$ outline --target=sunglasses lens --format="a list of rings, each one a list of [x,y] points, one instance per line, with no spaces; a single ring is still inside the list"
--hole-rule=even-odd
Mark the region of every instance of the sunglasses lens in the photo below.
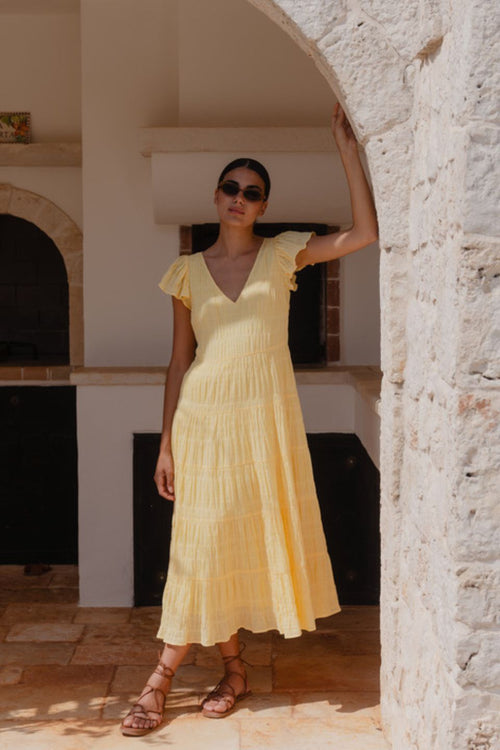
[[[248,188],[243,191],[243,193],[244,197],[249,201],[253,202],[260,201],[263,197],[261,193],[258,189],[252,188]]]
[[[223,193],[229,196],[236,196],[239,192],[239,186],[235,183],[229,182],[225,182],[220,185],[220,187]]]

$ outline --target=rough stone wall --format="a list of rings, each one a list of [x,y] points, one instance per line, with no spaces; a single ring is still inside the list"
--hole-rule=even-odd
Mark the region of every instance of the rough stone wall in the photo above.
[[[250,0],[288,32],[312,56],[342,102],[367,153],[376,200],[381,236],[382,362],[383,367],[381,465],[382,594],[381,599],[382,659],[381,683],[384,726],[394,750],[494,750],[500,747],[500,689],[499,526],[498,486],[500,405],[500,336],[499,331],[500,263],[498,171],[499,5],[488,0]]]
[[[402,734],[397,733],[398,747],[461,750],[492,750],[500,745],[499,719],[500,655],[499,610],[494,605],[500,574],[498,563],[499,530],[498,487],[500,404],[500,340],[498,320],[500,294],[499,207],[498,156],[493,148],[498,141],[498,113],[495,109],[499,41],[498,4],[456,1],[444,19],[442,44],[423,55],[416,75],[414,109],[415,156],[411,179],[410,235],[408,275],[407,356],[402,414],[405,432],[401,478],[401,526],[399,624],[400,654],[397,667],[403,686],[399,698],[408,720]],[[409,643],[415,644],[410,662],[403,654]]]

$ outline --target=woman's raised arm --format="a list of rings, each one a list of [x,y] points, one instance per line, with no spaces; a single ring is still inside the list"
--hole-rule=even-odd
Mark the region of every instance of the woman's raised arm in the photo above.
[[[374,202],[360,159],[355,136],[342,108],[337,102],[332,117],[332,130],[346,174],[350,193],[353,223],[351,228],[320,237],[315,236],[310,239],[305,248],[298,252],[296,259],[297,270],[307,265],[339,258],[364,247],[375,241],[378,237],[378,226]]]

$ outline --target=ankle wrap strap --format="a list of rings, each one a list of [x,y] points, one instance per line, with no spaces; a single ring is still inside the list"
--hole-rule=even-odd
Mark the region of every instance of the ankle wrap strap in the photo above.
[[[254,666],[241,657],[241,655],[246,648],[246,644],[242,643],[241,647],[237,655],[227,655],[222,657],[224,664],[227,665],[233,661],[238,659],[244,664],[253,668]]]

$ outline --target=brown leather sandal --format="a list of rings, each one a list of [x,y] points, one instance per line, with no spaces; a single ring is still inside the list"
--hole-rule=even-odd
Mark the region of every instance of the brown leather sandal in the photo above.
[[[165,703],[167,695],[161,688],[152,686],[147,683],[138,701],[132,707],[122,722],[120,727],[121,731],[124,736],[143,736],[157,729],[162,723]],[[140,700],[152,692],[154,693],[159,692],[163,697],[163,701],[161,706],[161,710],[147,709],[141,704]],[[127,726],[123,723],[130,715],[149,722],[156,721],[149,716],[151,713],[159,715],[159,719],[155,725],[151,727],[139,727]],[[175,672],[161,661],[161,653],[159,653],[160,660],[154,672],[165,679],[171,680],[175,676]]]
[[[234,710],[236,703],[252,694],[252,690],[248,690],[247,678],[238,672],[226,669],[224,676],[210,693],[204,699],[201,704],[201,711],[202,715],[210,718],[222,718],[228,715]],[[228,675],[237,675],[244,682],[244,691],[236,695],[235,690],[227,680]],[[205,706],[210,700],[223,701],[226,703],[226,710],[222,711],[217,711],[206,709]],[[238,655],[222,657],[225,665],[229,665],[233,660],[238,659],[249,666],[254,666],[240,657],[246,647],[243,643]]]

